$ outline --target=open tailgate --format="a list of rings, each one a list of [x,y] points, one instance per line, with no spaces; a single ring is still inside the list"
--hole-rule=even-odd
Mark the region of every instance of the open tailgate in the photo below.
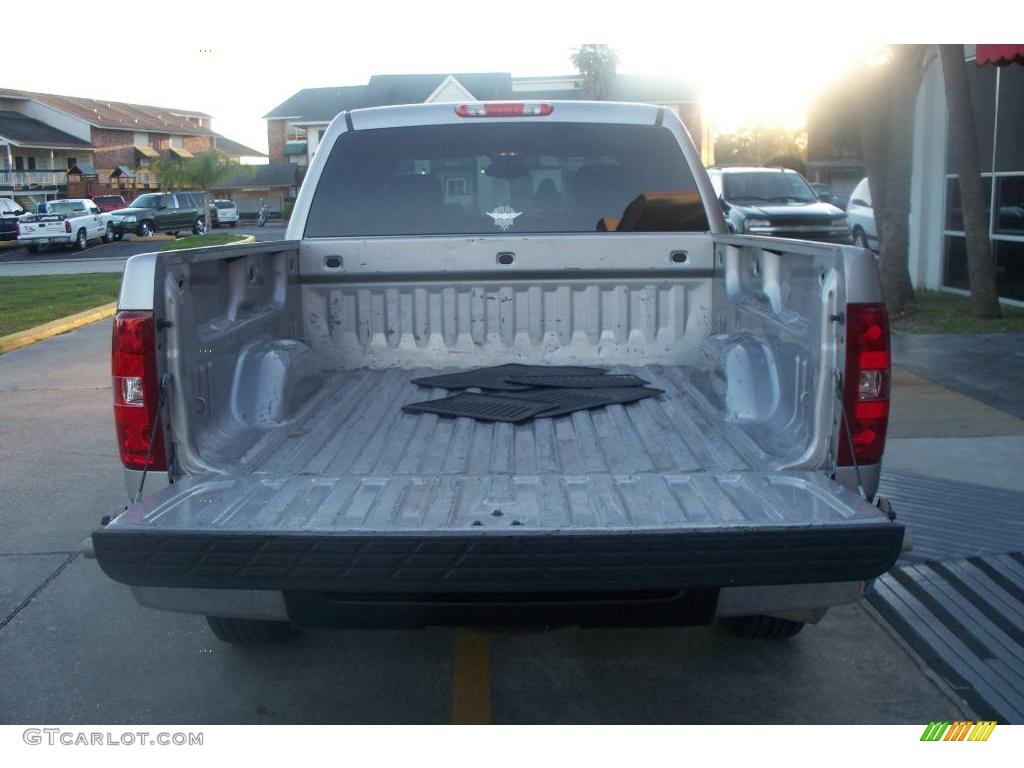
[[[671,475],[543,475],[506,477],[500,489],[484,478],[462,475],[323,478],[267,475],[190,477],[138,502],[92,536],[100,567],[113,579],[130,585],[385,593],[520,592],[661,589],[850,581],[873,578],[889,570],[901,551],[904,529],[856,494],[816,472],[743,472],[716,474],[699,472]]]

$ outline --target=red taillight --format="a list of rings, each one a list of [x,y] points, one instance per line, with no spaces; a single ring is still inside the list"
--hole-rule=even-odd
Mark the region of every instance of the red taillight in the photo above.
[[[461,117],[507,117],[546,116],[552,114],[554,108],[552,104],[536,102],[480,102],[482,103],[460,104],[455,107],[456,114]]]
[[[157,426],[151,451],[150,440],[154,432],[154,425],[159,419],[159,387],[156,368],[155,325],[153,311],[119,311],[115,317],[112,340],[112,381],[114,397],[114,413],[118,445],[123,465],[127,468],[140,470],[146,467],[147,454],[149,458],[148,469],[153,470],[167,470],[167,464],[161,427]]]
[[[847,305],[846,367],[844,377],[843,404],[849,429],[843,424],[839,438],[837,465],[852,466],[854,455],[858,464],[877,464],[881,459],[884,449],[889,410],[890,364],[889,326],[885,305],[880,303],[852,303]],[[851,441],[853,446],[853,457],[850,450]]]
[[[19,220],[15,222],[16,236],[21,236],[22,233],[20,224]]]
[[[70,221],[66,220],[65,219],[64,226],[65,232],[70,234],[72,230],[71,227]]]

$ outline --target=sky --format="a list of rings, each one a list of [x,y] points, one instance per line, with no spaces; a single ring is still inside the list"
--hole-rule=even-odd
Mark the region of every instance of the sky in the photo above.
[[[477,71],[511,72],[515,77],[571,73],[570,52],[584,42],[607,42],[621,55],[620,71],[677,77],[692,82],[700,92],[705,114],[718,131],[728,131],[751,119],[801,126],[809,102],[821,89],[861,66],[871,38],[855,19],[831,17],[826,4],[773,0],[771,18],[763,18],[765,5],[742,0],[715,5],[687,3],[575,1],[499,0],[357,3],[307,1],[303,3],[175,0],[173,4],[133,9],[123,37],[117,34],[117,20],[96,27],[102,40],[58,45],[33,35],[3,34],[0,59],[9,62],[0,76],[1,87],[198,110],[214,116],[214,130],[263,151],[268,143],[263,115],[301,88],[364,84],[372,74]],[[48,1],[46,15],[80,14],[82,4]],[[874,41],[901,28],[897,11],[890,11],[891,25],[874,31]],[[927,21],[907,16],[905,29],[927,34]],[[894,4],[860,0],[863,13]],[[944,0],[926,6],[940,16]],[[148,32],[136,25],[152,15]],[[972,9],[988,1],[973,0]]]

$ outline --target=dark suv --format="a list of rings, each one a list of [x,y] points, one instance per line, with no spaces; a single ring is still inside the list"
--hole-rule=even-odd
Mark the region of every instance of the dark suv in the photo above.
[[[815,192],[801,174],[785,168],[730,167],[708,169],[710,180],[721,201],[727,224],[732,232],[845,244],[852,243],[850,224],[844,212]]]
[[[201,192],[175,192],[146,193],[137,198],[127,207],[110,212],[116,240],[121,239],[124,234],[135,234],[141,236],[148,236],[156,232],[167,232],[175,235],[183,231],[190,231],[195,234],[202,234],[205,230],[204,211]]]
[[[11,240],[17,240],[17,218],[24,213],[24,209],[16,202],[10,198],[0,197],[0,241]]]

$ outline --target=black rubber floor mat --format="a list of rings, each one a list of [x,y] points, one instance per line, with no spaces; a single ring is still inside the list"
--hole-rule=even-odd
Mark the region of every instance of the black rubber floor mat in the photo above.
[[[408,404],[403,407],[403,411],[410,413],[431,413],[443,416],[472,418],[480,421],[519,422],[524,421],[551,407],[550,403],[515,399],[494,395],[471,393],[460,393],[451,397]]]
[[[514,384],[542,387],[585,389],[638,387],[648,384],[648,382],[630,374],[610,375],[578,374],[544,374],[513,374],[506,376],[507,381]]]
[[[624,404],[663,394],[665,390],[643,387],[621,387],[623,388],[585,389],[553,389],[506,393],[502,397],[549,404],[547,410],[535,414],[534,418],[550,418],[569,414],[575,412],[615,404]]]
[[[423,386],[451,389],[464,389],[474,387],[483,389],[516,391],[525,389],[528,385],[510,383],[507,378],[512,375],[600,375],[604,373],[604,369],[594,367],[576,366],[541,366],[518,364],[501,365],[413,379],[412,383]]]

